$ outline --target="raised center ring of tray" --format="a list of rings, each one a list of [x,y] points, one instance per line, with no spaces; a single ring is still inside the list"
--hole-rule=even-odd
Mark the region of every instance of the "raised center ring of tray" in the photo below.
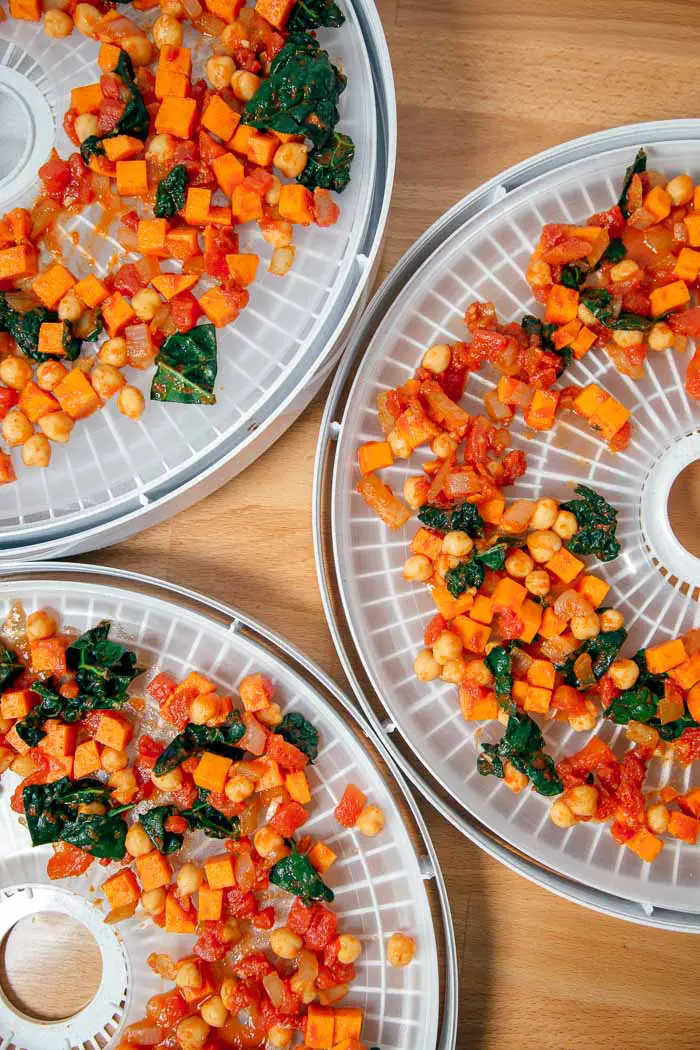
[[[49,101],[38,85],[45,80],[42,70],[27,54],[8,48],[6,54],[2,56],[4,42],[0,39],[0,60],[5,61],[11,57],[15,59],[15,68],[0,64],[0,128],[2,132],[2,148],[0,152],[0,210],[37,183],[37,169],[49,153],[54,135],[54,124]]]
[[[452,230],[420,265],[405,273],[357,368],[340,429],[333,476],[332,529],[336,570],[345,614],[357,649],[373,686],[405,742],[452,798],[502,838],[536,861],[568,877],[645,905],[699,913],[700,850],[679,841],[670,841],[652,866],[611,841],[607,826],[590,822],[564,832],[549,821],[550,801],[531,791],[515,795],[477,773],[478,722],[464,722],[453,684],[417,681],[412,665],[435,607],[427,587],[405,581],[402,570],[417,522],[393,532],[368,509],[358,492],[357,447],[381,438],[376,411],[378,394],[408,381],[428,346],[467,339],[464,312],[473,301],[493,301],[503,322],[518,321],[525,313],[541,314],[523,274],[545,223],[577,223],[617,201],[621,176],[640,146],[648,147],[650,168],[700,179],[700,123],[689,121],[644,125],[581,140],[536,159],[526,175],[515,169],[492,183],[478,205],[468,199],[455,210],[465,214],[461,223],[449,216],[442,224]],[[592,352],[572,364],[563,381],[583,387],[595,382],[631,409],[633,436],[626,451],[612,454],[603,439],[571,413],[562,413],[552,429],[536,435],[518,416],[511,427],[511,446],[527,453],[528,472],[508,492],[508,497],[570,499],[577,483],[592,487],[617,509],[621,555],[610,563],[595,563],[595,572],[612,586],[608,601],[624,614],[630,652],[677,637],[700,623],[698,561],[676,541],[668,521],[667,500],[672,483],[685,465],[699,458],[700,405],[683,390],[687,355],[651,354],[641,382],[618,374],[606,354]],[[590,735],[553,721],[544,724],[546,748],[556,760],[583,747]],[[495,371],[472,372],[461,404],[473,416],[484,412],[483,396],[497,385]],[[686,791],[700,773],[654,761],[645,788],[669,783]],[[380,473],[396,494],[431,454],[429,449]],[[608,743],[624,751],[624,727],[605,722],[596,729]]]
[[[18,1050],[45,1050],[49,1047],[104,1046],[109,1042],[126,1015],[131,997],[131,968],[124,942],[115,926],[106,925],[101,910],[78,894],[62,888],[36,884],[0,889],[0,943],[19,921],[46,912],[69,914],[87,929],[99,948],[102,958],[102,977],[98,990],[90,1003],[72,1017],[55,1021],[38,1020],[27,1015],[11,1003],[0,986],[0,1013],[4,1017],[0,1026],[0,1045],[14,1046]]]

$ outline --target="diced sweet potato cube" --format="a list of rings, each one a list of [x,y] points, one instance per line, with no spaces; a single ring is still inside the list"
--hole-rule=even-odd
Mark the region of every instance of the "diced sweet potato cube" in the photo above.
[[[523,623],[523,630],[518,639],[530,644],[538,632],[543,618],[543,608],[538,604],[527,597],[516,614]]]
[[[175,259],[182,260],[186,260],[200,254],[198,239],[198,233],[196,229],[192,229],[186,226],[181,226],[168,232],[166,240],[166,248],[168,255]]]
[[[358,461],[361,472],[365,475],[379,469],[393,465],[394,459],[391,447],[387,441],[374,441],[363,444],[358,450]]]
[[[584,567],[584,563],[571,554],[567,549],[562,547],[546,564],[546,568],[557,576],[566,583],[571,583]]]
[[[212,160],[211,167],[220,188],[227,196],[231,197],[236,186],[241,184],[245,176],[244,164],[232,153],[228,152]]]
[[[533,685],[528,685],[525,698],[524,705],[524,710],[539,713],[546,713],[549,709],[553,690]]]
[[[549,607],[544,610],[539,630],[539,634],[545,639],[549,639],[558,636],[566,629],[567,621],[556,616],[553,610]]]
[[[155,81],[155,94],[157,98],[162,100],[167,97],[184,99],[189,95],[190,87],[190,82],[189,77],[184,74],[173,71],[166,66],[158,68]]]
[[[343,1040],[351,1040],[360,1038],[363,1018],[363,1011],[357,1007],[341,1007],[335,1009],[334,1028],[334,1047]]]
[[[119,161],[132,159],[144,151],[144,142],[135,137],[127,135],[118,135],[113,137],[108,137],[104,139],[104,147],[106,156],[110,161],[115,163]]]
[[[31,669],[35,672],[48,672],[59,676],[65,674],[67,669],[65,652],[69,641],[62,636],[54,636],[49,638],[33,641],[30,646],[31,660]]]
[[[198,284],[199,274],[176,274],[169,273],[159,275],[153,278],[151,283],[167,302]]]
[[[32,284],[32,290],[47,308],[53,309],[64,295],[76,284],[75,278],[62,264],[56,264],[36,277]]]
[[[255,133],[255,129],[249,125],[239,124],[228,144],[233,151],[247,156],[248,146],[251,136]]]
[[[625,845],[640,857],[644,862],[652,862],[662,849],[664,844],[662,840],[645,828],[640,828],[631,838],[626,841]]]
[[[121,48],[114,44],[106,43],[102,43],[98,55],[98,65],[101,70],[106,73],[110,73],[115,71],[121,54]]]
[[[130,304],[120,292],[116,290],[104,303],[102,309],[102,317],[109,336],[113,337],[120,334],[123,330],[136,316]]]
[[[227,777],[233,761],[231,758],[210,752],[204,752],[193,774],[194,784],[209,791],[223,792]]]
[[[36,22],[40,21],[42,8],[39,0],[10,0],[9,5],[10,15],[16,19]]]
[[[535,390],[532,398],[524,414],[525,421],[529,427],[540,432],[553,428],[556,410],[559,400],[559,392],[548,390]]]
[[[674,811],[670,814],[668,826],[668,832],[675,837],[692,845],[696,844],[697,839],[700,828],[700,820],[677,811]]]
[[[94,275],[90,274],[75,285],[74,290],[77,295],[88,308],[94,308],[100,305],[107,298],[109,293],[103,283]]]
[[[166,256],[166,240],[168,229],[168,221],[164,218],[140,219],[137,229],[137,251],[143,255]]]
[[[291,183],[282,186],[278,207],[281,217],[293,223],[308,225],[313,222],[314,217],[313,210],[313,197],[311,193],[306,187],[299,184]]]
[[[230,141],[234,134],[240,122],[240,115],[233,110],[219,95],[212,95],[208,101],[201,118],[201,126],[219,137],[225,142]]]
[[[235,320],[240,311],[239,307],[233,302],[231,296],[227,294],[226,290],[219,287],[213,287],[203,294],[199,300],[200,307],[212,323],[217,327],[223,327]]]
[[[491,524],[499,524],[505,507],[505,500],[501,497],[495,497],[484,502],[479,505],[479,510],[484,521]]]
[[[202,187],[190,187],[187,191],[186,201],[183,214],[186,222],[192,225],[204,225],[208,222],[211,204],[212,190]]]
[[[310,849],[307,855],[309,861],[316,870],[321,874],[325,872],[330,868],[337,858],[337,854],[325,844],[319,841]]]
[[[258,131],[249,138],[247,152],[248,159],[253,163],[266,168],[271,166],[276,152],[279,147],[279,141],[275,135]]]
[[[686,650],[682,639],[675,639],[646,649],[645,654],[647,669],[654,674],[663,674],[685,662],[688,658]]]
[[[166,897],[165,912],[165,931],[169,933],[190,934],[195,932],[196,926],[197,916],[194,910],[185,909],[181,904],[173,892],[168,892]]]
[[[75,750],[73,771],[76,780],[88,776],[97,771],[101,768],[101,748],[95,740],[87,740],[77,746]]]
[[[45,735],[39,743],[40,749],[46,753],[57,756],[73,756],[76,748],[77,728],[76,724],[66,724],[57,719],[47,719],[44,725]]]
[[[59,405],[56,399],[48,392],[43,390],[31,380],[22,390],[18,403],[18,408],[34,423],[49,413],[59,410]]]
[[[155,125],[157,133],[169,133],[180,139],[187,139],[191,138],[195,123],[197,107],[195,99],[189,98],[166,97],[162,101],[155,119]]]
[[[495,694],[492,690],[480,689],[473,690],[462,683],[459,687],[459,704],[464,719],[468,721],[481,720],[491,720],[498,717],[498,702]]]
[[[53,389],[53,393],[63,410],[73,419],[78,419],[87,417],[102,406],[102,401],[92,387],[84,373],[78,368],[73,368]]]
[[[117,751],[124,750],[128,744],[133,733],[133,726],[125,714],[115,711],[104,711],[101,715],[94,737],[96,741]]]
[[[469,611],[472,607],[474,603],[474,597],[467,592],[464,593],[457,598],[454,598],[445,586],[437,586],[432,588],[431,593],[434,602],[440,613],[445,619],[449,621],[460,615]]]
[[[464,615],[458,615],[451,624],[451,629],[460,636],[464,646],[468,651],[476,653],[483,653],[491,633],[491,628],[487,625],[481,624]]]
[[[106,880],[101,887],[112,909],[125,907],[136,902],[140,899],[141,889],[134,873],[129,869],[124,869]]]
[[[503,577],[497,584],[493,594],[492,599],[494,610],[505,609],[510,609],[517,613],[527,596],[527,589],[509,577]]]
[[[233,253],[226,256],[227,265],[232,279],[241,286],[246,286],[254,281],[259,263],[259,256],[251,253]]]
[[[79,115],[87,113],[97,113],[103,98],[102,88],[99,82],[94,84],[81,86],[71,90],[70,108]]]
[[[307,778],[303,770],[299,770],[289,773],[285,777],[285,786],[291,798],[303,805],[312,801]]]
[[[673,274],[680,279],[687,282],[694,282],[700,273],[700,252],[692,248],[683,247],[678,255],[674,269]]]
[[[255,7],[257,13],[277,29],[283,29],[295,4],[295,0],[257,0]]]
[[[260,776],[256,782],[256,791],[263,791],[268,789],[283,786],[284,780],[279,765],[274,759],[263,758],[259,760],[260,765],[266,767],[266,771]]]
[[[38,345],[38,352],[57,357],[65,356],[66,352],[64,344],[64,338],[65,330],[63,322],[44,322],[40,327]]]
[[[227,23],[230,24],[234,22],[244,0],[205,0],[205,5],[208,11],[220,18]]]
[[[135,858],[135,863],[139,878],[145,892],[167,886],[170,882],[172,875],[172,867],[167,857],[155,849],[148,853]]]
[[[223,889],[213,889],[208,885],[203,882],[198,891],[198,921],[201,923],[207,921],[217,921],[221,918],[223,907]]]
[[[160,50],[159,57],[159,68],[167,68],[174,72],[184,74],[189,77],[192,69],[191,49],[179,46],[167,45]]]
[[[231,209],[234,220],[240,224],[262,218],[263,213],[261,197],[258,194],[242,185],[238,185],[234,187],[231,200]]]
[[[20,738],[15,725],[13,725],[11,729],[5,734],[5,743],[11,747],[15,751],[19,754],[25,754],[30,750],[30,746]]]
[[[563,285],[555,284],[550,291],[545,308],[545,321],[559,325],[568,323],[576,318],[579,304],[579,293],[577,289],[569,288]]]
[[[116,163],[116,171],[117,189],[120,196],[134,196],[143,197],[148,194],[148,179],[147,166],[145,160],[121,160]]]
[[[627,422],[631,416],[630,410],[615,398],[609,396],[589,418],[592,425],[601,431],[606,440],[610,440]]]
[[[311,1003],[308,1008],[307,1018],[304,1039],[308,1050],[332,1050],[334,1045],[335,1011],[331,1008]]]
[[[594,608],[600,607],[610,589],[610,585],[596,576],[590,575],[583,575],[577,584],[576,590],[592,604]]]
[[[37,253],[33,246],[26,244],[22,244],[0,251],[0,281],[6,280],[17,279],[35,274],[37,270]]]
[[[208,886],[213,889],[224,889],[235,885],[235,879],[232,855],[225,853],[206,859],[204,865]]]
[[[685,691],[690,690],[696,683],[700,682],[700,652],[696,652],[686,661],[669,670],[669,677]]]
[[[535,659],[528,668],[527,673],[527,679],[530,684],[551,690],[554,686],[555,680],[555,670],[554,665],[551,661],[544,659]]]
[[[0,703],[0,714],[3,719],[24,719],[40,700],[38,694],[34,693],[29,689],[19,689],[17,690],[9,690],[3,693]]]
[[[595,384],[588,384],[574,400],[574,407],[578,413],[588,419],[592,417],[602,404],[608,399],[609,395]]]
[[[482,594],[477,594],[474,598],[474,603],[470,613],[471,619],[483,624],[491,624],[494,613],[493,602],[492,598]]]

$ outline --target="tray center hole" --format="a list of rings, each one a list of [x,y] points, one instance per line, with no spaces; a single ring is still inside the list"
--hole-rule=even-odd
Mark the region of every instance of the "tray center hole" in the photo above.
[[[6,935],[0,948],[0,985],[6,998],[17,1010],[38,1021],[59,1021],[73,1017],[92,1002],[102,980],[102,956],[97,943],[87,927],[70,916],[59,912],[43,911],[19,920]]]
[[[12,175],[24,161],[28,146],[33,139],[33,130],[30,114],[25,104],[12,87],[0,83],[0,126],[3,130],[2,145],[0,152],[0,183]]]
[[[689,553],[700,558],[700,458],[685,467],[677,476],[670,490],[668,502],[668,514],[671,528],[676,538]]]

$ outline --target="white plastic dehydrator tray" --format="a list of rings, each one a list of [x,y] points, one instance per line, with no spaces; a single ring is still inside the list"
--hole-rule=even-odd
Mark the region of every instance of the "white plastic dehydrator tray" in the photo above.
[[[321,750],[310,774],[315,801],[308,826],[333,847],[340,857],[326,877],[336,894],[334,907],[343,928],[360,936],[364,949],[349,1002],[365,1009],[364,1040],[385,1050],[453,1050],[456,1038],[456,955],[448,902],[438,863],[419,811],[381,740],[358,719],[351,704],[321,671],[280,638],[226,605],[147,577],[75,565],[12,565],[0,579],[0,620],[13,600],[20,599],[27,611],[44,606],[58,611],[62,626],[83,630],[104,618],[113,621],[113,636],[137,649],[140,664],[168,671],[179,678],[195,667],[214,679],[219,687],[230,692],[245,674],[259,670],[273,679],[285,709],[300,711],[319,729]],[[104,925],[104,912],[92,903],[104,870],[91,868],[83,877],[51,883],[44,871],[51,847],[33,848],[8,803],[16,778],[5,775],[0,796],[1,873],[0,878],[0,938],[22,916],[45,911],[65,911],[88,926],[103,955],[103,980],[93,1003],[69,1021],[43,1025],[25,1018],[0,994],[0,1046],[5,1050],[92,1050],[115,1047],[122,1026],[143,1016],[147,998],[169,987],[145,963],[153,950],[183,956],[195,938],[166,934],[149,920],[136,918],[113,927]],[[387,815],[385,831],[371,841],[339,827],[332,812],[349,780],[359,783]],[[397,929],[413,934],[418,944],[415,960],[405,970],[388,967],[385,952],[387,937]],[[442,982],[438,968],[438,942],[442,942],[446,963]],[[201,854],[216,852],[216,844],[207,839]],[[440,904],[433,920],[431,902]]]
[[[623,172],[639,146],[648,147],[650,168],[700,177],[700,121],[670,121],[621,128],[572,141],[513,167],[461,201],[415,244],[381,289],[366,314],[332,390],[320,435],[315,484],[315,536],[321,588],[334,636],[365,712],[378,724],[351,659],[360,659],[370,684],[390,718],[382,728],[400,735],[403,751],[392,745],[396,759],[446,816],[489,851],[533,879],[587,905],[637,921],[694,930],[700,928],[700,849],[671,839],[653,866],[616,845],[605,825],[587,824],[563,832],[548,820],[550,802],[530,790],[516,797],[493,778],[481,778],[476,770],[475,726],[463,722],[454,685],[418,683],[411,667],[433,608],[427,588],[405,582],[401,570],[416,521],[393,533],[368,509],[357,493],[357,446],[377,437],[376,394],[408,379],[429,344],[465,338],[464,311],[473,300],[493,300],[505,321],[539,312],[523,274],[544,222],[579,221],[616,201]],[[700,406],[684,395],[685,357],[651,354],[645,380],[637,383],[618,375],[602,353],[591,352],[566,373],[572,383],[597,382],[632,408],[634,434],[628,451],[616,454],[571,415],[564,415],[549,433],[532,437],[518,420],[511,428],[512,446],[526,450],[530,467],[511,495],[571,497],[578,481],[594,487],[618,508],[623,555],[610,564],[594,566],[613,586],[608,601],[625,613],[630,652],[654,639],[672,638],[700,622],[697,600],[700,564],[672,535],[665,503],[674,478],[700,451]],[[589,737],[550,722],[544,734],[555,758],[579,749]],[[473,413],[483,412],[483,394],[495,385],[493,372],[471,375],[463,403]],[[656,763],[647,782],[685,787],[694,774]],[[417,459],[382,473],[397,492],[417,466]],[[602,735],[622,746],[624,729],[605,723]],[[351,647],[344,641],[339,621],[350,627]],[[324,549],[323,524],[330,525],[330,546]]]
[[[396,145],[396,119],[391,67],[381,24],[374,4],[343,2],[347,22],[339,29],[321,31],[318,38],[333,60],[341,62],[349,83],[341,99],[341,127],[355,138],[356,153],[350,186],[338,198],[342,214],[334,228],[299,228],[295,234],[297,253],[291,272],[283,279],[266,272],[271,250],[253,223],[241,228],[241,249],[261,255],[260,276],[250,288],[251,302],[234,324],[218,331],[217,405],[209,407],[148,402],[151,371],[129,375],[148,399],[141,421],[128,420],[111,404],[77,427],[68,446],[55,446],[48,470],[29,470],[17,464],[18,482],[0,488],[0,558],[58,557],[111,544],[176,512],[220,486],[260,455],[293,422],[329,374],[364,302],[379,254],[392,188]],[[72,88],[96,80],[98,43],[75,32],[66,40],[48,40],[41,25],[9,19],[0,24],[0,124],[4,149],[0,163],[0,215],[13,206],[30,204],[38,190],[37,170],[54,145],[63,157],[75,150],[61,126]],[[121,250],[116,241],[93,233],[100,210],[93,206],[67,220],[61,241],[67,263],[79,277],[93,270],[102,275],[111,256]],[[209,39],[194,64],[196,73],[209,53]],[[187,43],[201,46],[202,36],[195,33]],[[69,238],[74,231],[81,237],[78,249]],[[150,24],[153,14],[141,17]]]

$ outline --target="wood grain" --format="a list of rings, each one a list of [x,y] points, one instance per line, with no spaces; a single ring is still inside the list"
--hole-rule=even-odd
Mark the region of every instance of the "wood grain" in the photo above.
[[[644,0],[572,0],[564,4],[547,0],[380,0],[379,6],[393,58],[399,113],[399,161],[383,265],[384,273],[431,222],[472,188],[512,163],[572,137],[608,127],[642,120],[696,116],[700,83],[697,72],[697,5],[690,0],[669,0],[662,5]],[[687,936],[644,929],[580,909],[514,875],[458,836],[437,814],[423,807],[448,883],[457,935],[460,970],[459,1050],[512,1050],[526,1045],[543,1050],[591,1050],[615,1046],[630,1050],[651,1050],[661,1045],[690,1050],[700,1043],[694,982],[678,976],[690,972],[698,944]],[[319,399],[276,446],[245,473],[198,506],[118,547],[87,558],[117,568],[145,571],[225,599],[280,630],[341,682],[343,677],[323,616],[313,560],[310,507],[313,460],[322,404]],[[697,551],[700,472],[696,469],[675,495],[686,542]]]

